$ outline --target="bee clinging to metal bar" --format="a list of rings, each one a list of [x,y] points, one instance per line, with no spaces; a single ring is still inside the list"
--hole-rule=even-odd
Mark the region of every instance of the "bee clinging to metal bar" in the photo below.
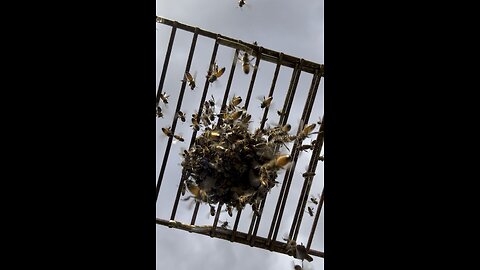
[[[185,71],[184,79],[180,81],[185,82],[187,82],[191,89],[192,90],[194,90],[196,86],[195,77],[196,79],[196,72],[193,76],[187,71],[186,73]]]
[[[225,71],[225,67],[219,69],[217,64],[214,62],[211,66],[207,74],[209,83],[212,83],[222,76]]]
[[[243,52],[241,57],[239,57],[237,58],[241,61],[242,65],[243,72],[246,74],[249,74],[250,70],[250,66],[253,66],[251,67],[256,68],[256,66],[255,66],[250,63],[254,58],[249,59],[249,55],[246,51],[244,52]]]

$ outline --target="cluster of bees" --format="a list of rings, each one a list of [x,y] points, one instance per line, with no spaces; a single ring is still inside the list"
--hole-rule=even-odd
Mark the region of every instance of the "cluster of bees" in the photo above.
[[[202,130],[202,134],[196,138],[194,144],[188,151],[184,150],[183,154],[184,159],[181,164],[184,169],[186,177],[183,185],[182,196],[187,189],[191,194],[185,200],[192,198],[199,202],[208,203],[210,207],[211,215],[215,215],[215,203],[225,204],[227,213],[232,217],[232,209],[241,210],[249,203],[254,213],[259,216],[259,205],[269,191],[278,183],[276,179],[279,171],[291,162],[290,155],[281,153],[281,149],[289,142],[307,137],[313,130],[316,124],[308,125],[297,136],[289,134],[291,128],[290,124],[262,129],[258,128],[253,132],[249,132],[249,127],[251,116],[240,104],[243,99],[239,96],[234,96],[217,114],[215,110],[215,100],[213,96],[210,100],[204,102],[201,114],[192,114],[192,128],[198,131]],[[270,105],[271,97],[264,98],[260,106],[265,109]],[[223,222],[221,228],[227,228],[229,222]]]

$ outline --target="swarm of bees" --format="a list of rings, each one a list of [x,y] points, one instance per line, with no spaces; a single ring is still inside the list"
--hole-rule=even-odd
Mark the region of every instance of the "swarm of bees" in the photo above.
[[[203,104],[201,113],[192,114],[192,127],[201,133],[195,140],[193,145],[190,149],[183,152],[183,160],[181,164],[187,177],[184,184],[191,195],[196,201],[212,205],[219,203],[225,204],[228,214],[232,217],[232,209],[241,210],[249,203],[254,213],[260,215],[260,204],[270,190],[277,184],[278,171],[291,163],[291,156],[283,152],[283,146],[297,139],[297,136],[289,134],[292,125],[269,127],[262,129],[258,128],[253,132],[249,131],[251,115],[240,105],[243,99],[239,96],[234,96],[217,114],[214,96]],[[266,98],[262,105],[268,106],[272,98]],[[305,132],[299,135],[304,136]]]

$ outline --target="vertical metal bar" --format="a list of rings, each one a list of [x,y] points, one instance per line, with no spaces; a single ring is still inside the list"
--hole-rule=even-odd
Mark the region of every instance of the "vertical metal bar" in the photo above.
[[[273,96],[274,91],[279,72],[281,66],[281,62],[283,59],[283,52],[280,56],[278,61],[276,67],[272,81],[271,87],[270,89],[269,96]],[[267,118],[269,108],[265,108],[261,123],[260,128],[261,129],[263,129]]]
[[[244,105],[246,111],[248,108],[249,103],[251,96],[251,95],[256,77],[257,72],[260,61],[260,57],[256,57],[256,59],[255,66],[258,67],[254,69],[252,75],[249,88],[248,90],[246,99]]]
[[[297,148],[298,144],[298,140],[295,140],[294,144],[291,151],[293,153],[291,154],[292,160],[292,164],[286,171],[283,183],[287,182],[284,191],[284,193],[279,196],[279,199],[282,198],[281,206],[278,215],[274,232],[272,239],[276,241],[276,239],[281,222],[285,208],[286,202],[287,199],[294,172],[295,172],[296,163],[298,158],[298,150]],[[287,106],[286,116],[282,125],[285,124],[290,112],[290,109],[293,102],[293,97]],[[295,89],[296,89],[301,71],[302,70],[298,70],[297,76],[296,76],[294,84]],[[302,121],[298,130],[297,135],[301,132],[301,128],[303,125]],[[301,59],[297,67],[302,65],[303,59]]]
[[[195,205],[195,207],[192,218],[190,224],[190,225],[194,225],[195,223],[196,218],[198,211],[198,209],[200,205],[198,202]]]
[[[215,217],[214,222],[212,226],[211,235],[210,233],[211,237],[214,237],[215,235],[218,221],[223,204],[220,203],[217,208]]]
[[[193,36],[190,50],[184,74],[188,71],[190,70],[191,64],[193,57],[196,45],[196,43],[198,36],[198,28],[195,28],[195,31]],[[179,186],[177,192],[175,199],[174,204],[171,215],[170,220],[174,220],[175,218],[177,208],[182,188],[183,188],[184,182],[182,181],[182,177],[178,186]],[[184,81],[181,86],[180,94],[179,99],[180,103],[183,99],[184,91],[185,93],[186,82]],[[180,109],[177,105],[177,111]],[[174,117],[175,120],[178,117]]]
[[[206,78],[204,88],[198,111],[198,119],[200,119],[204,102],[205,101],[208,90],[209,84],[208,78]],[[219,45],[216,39],[214,45],[214,46],[209,67],[215,62],[215,60]],[[199,206],[200,202],[197,202],[193,213],[191,225],[194,225]],[[190,146],[189,148],[193,146],[194,140],[195,140],[197,131],[193,129],[193,134],[192,134]],[[219,35],[217,35],[217,39]]]
[[[293,103],[293,99],[296,89],[296,87],[300,73],[299,65],[297,64],[293,71],[290,83],[282,111],[284,113],[280,116],[279,125],[284,125],[288,119],[289,109],[287,112],[288,104]],[[269,232],[267,239],[269,245],[273,244],[272,238],[272,234],[275,230],[277,217],[280,210],[280,206],[282,203],[283,196],[288,185],[289,189],[289,183],[286,183],[286,181],[283,181],[277,202],[274,214],[272,220]]]
[[[221,113],[224,113],[224,111],[223,111],[225,107],[227,102],[230,89],[234,74],[236,66],[238,54],[238,49],[236,49],[234,55],[233,63],[232,64],[231,69],[227,83],[227,84],[223,100],[221,106]],[[223,122],[223,118],[219,118],[217,124],[217,126],[220,126]]]
[[[291,228],[289,234],[289,239],[297,240],[293,235],[294,228],[299,228],[303,215],[309,191],[313,177],[306,177],[304,183],[302,190],[300,194],[299,199],[294,217]],[[320,78],[318,70],[313,77],[312,80],[309,92],[307,96],[306,102],[302,116],[303,124],[306,125],[310,116],[311,111],[317,93]],[[310,161],[309,167],[307,172],[311,172],[315,168],[312,168],[313,160],[319,158],[312,154]],[[320,132],[317,137],[319,140]],[[315,153],[315,148],[312,152]],[[300,214],[299,221],[297,220]],[[317,146],[318,144],[314,145]]]
[[[290,233],[290,237],[294,236],[292,239],[296,240],[304,213],[302,210],[305,209],[306,203],[308,199],[308,195],[310,191],[311,185],[313,180],[313,176],[309,176],[305,178],[304,184],[302,190],[302,195],[304,195],[300,197],[304,199],[299,199],[299,205],[297,205],[297,211],[300,211],[300,216],[297,222],[294,217],[294,220],[292,223],[292,227]],[[318,162],[318,158],[320,154],[323,144],[323,137],[324,139],[323,133],[324,129],[323,118],[322,119],[322,123],[320,126],[320,132],[318,133],[316,141],[309,165],[308,171],[311,172],[311,171],[315,172]],[[295,227],[294,233],[292,236],[293,227]]]
[[[232,234],[231,241],[234,241],[236,236],[238,225],[242,211],[242,209],[238,210],[237,211],[236,219],[234,225],[234,226],[232,230]]]
[[[156,103],[159,104],[160,100],[160,95],[162,91],[166,74],[169,62],[171,52],[174,40],[177,27],[176,26],[177,22],[175,21],[171,31],[170,39],[168,45],[166,53],[164,62],[161,76],[157,92]]]
[[[254,236],[256,236],[263,212],[264,207],[268,194],[269,193],[267,193],[261,202],[259,210],[260,214],[259,216],[253,219],[252,220],[251,227],[255,222],[255,227],[253,233]],[[277,63],[272,82],[270,90],[268,96],[273,98],[273,95],[275,87],[276,82],[283,58],[283,54],[281,54]],[[260,129],[263,129],[267,118],[269,107],[266,107],[261,121]],[[252,237],[252,244],[254,240]]]
[[[165,58],[163,67],[156,98],[156,104],[159,104],[160,100],[160,95],[163,88],[164,81],[166,76],[167,69],[175,36],[176,30],[176,22],[175,22],[171,32],[170,38]],[[165,170],[166,162],[165,158],[167,157],[168,159],[168,153],[171,147],[172,137],[169,137],[164,158],[161,169],[160,174],[157,181],[156,190],[156,201],[158,201],[159,190],[160,190],[163,178],[163,174]],[[173,129],[172,134],[174,131]]]
[[[321,196],[319,201],[319,205],[317,209],[314,221],[312,225],[311,232],[310,232],[306,248],[308,252],[309,248],[310,249],[313,238],[317,225],[321,211],[324,201],[324,189],[322,189],[322,191]]]

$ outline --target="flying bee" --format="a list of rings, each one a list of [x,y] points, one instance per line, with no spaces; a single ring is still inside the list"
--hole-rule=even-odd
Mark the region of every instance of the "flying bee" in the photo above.
[[[209,100],[208,101],[210,105],[210,107],[214,107],[215,105],[215,100],[213,95],[211,95],[211,99]]]
[[[316,197],[312,196],[310,197],[310,201],[316,205],[318,205],[318,201]]]
[[[185,113],[181,112],[183,111],[179,111],[178,110],[177,115],[180,119],[183,123],[184,122],[186,121],[185,117]]]
[[[179,141],[182,142],[184,142],[184,138],[182,136],[175,134],[172,136]]]
[[[191,90],[195,90],[194,89],[196,86],[195,80],[195,76],[193,76],[187,71],[186,73],[185,71],[184,80],[183,78],[182,82],[187,82],[191,89]]]
[[[324,156],[319,156],[318,159],[319,160],[323,162],[324,160]]]
[[[249,56],[249,54],[247,52],[243,52],[241,59],[240,57],[238,58],[242,63],[242,67],[243,71],[245,74],[249,74],[251,63],[250,63],[253,59],[254,58],[250,59]],[[256,67],[252,65],[252,67],[253,67],[255,68]]]
[[[308,205],[307,209],[310,216],[313,217],[314,213],[313,212],[313,208],[309,206]]]
[[[277,114],[280,116],[285,115],[285,111],[284,113],[283,110],[277,110]]]
[[[274,97],[270,96],[266,98],[264,97],[261,103],[261,107],[262,109],[265,108],[269,108],[270,105],[273,98]]]
[[[160,99],[165,103],[163,104],[168,104],[168,102],[169,94],[168,96],[166,92],[163,93],[160,93]]]
[[[239,0],[238,3],[239,7],[244,7],[242,6],[246,4],[246,1],[244,0]]]
[[[163,118],[163,115],[161,107],[157,105],[156,112],[157,119],[158,118]]]
[[[221,68],[219,71],[218,66],[215,62],[213,65],[212,63],[211,69],[208,73],[210,74],[208,78],[208,80],[211,84],[212,83],[218,79],[218,78],[222,76],[222,75],[225,71],[225,67]]]
[[[165,135],[169,137],[173,137],[173,133],[171,131],[170,127],[164,128],[162,126],[162,131]]]

